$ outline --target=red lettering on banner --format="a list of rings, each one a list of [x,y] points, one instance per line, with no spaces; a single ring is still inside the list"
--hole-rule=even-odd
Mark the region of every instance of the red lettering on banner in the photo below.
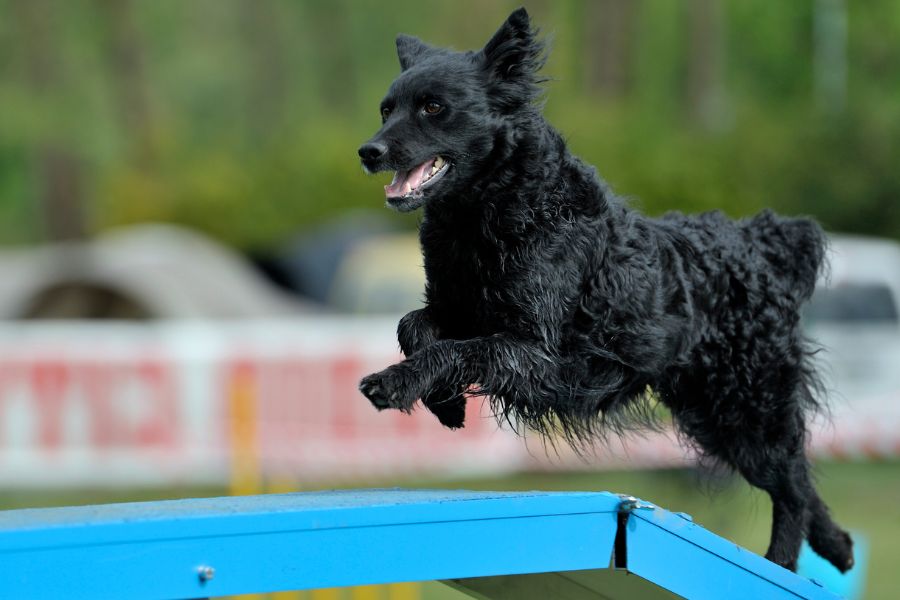
[[[141,446],[156,446],[161,447],[174,445],[177,440],[175,433],[177,426],[177,411],[176,400],[171,379],[166,366],[159,361],[153,360],[145,360],[137,365],[137,373],[140,379],[147,387],[148,393],[143,396],[144,404],[143,418],[133,430],[134,442]]]
[[[85,391],[85,397],[89,407],[90,423],[89,438],[92,444],[102,449],[108,448],[117,442],[117,432],[121,432],[122,427],[117,427],[116,419],[111,398],[111,377],[110,368],[102,363],[80,365],[79,370],[80,379]]]
[[[177,403],[171,365],[152,358],[139,358],[134,363],[104,364],[78,364],[73,367],[73,377],[82,387],[84,397],[89,407],[89,440],[99,448],[116,446],[175,450],[180,442]],[[130,386],[134,390],[132,395],[122,394]]]
[[[13,393],[14,384],[24,384],[26,391],[30,390],[31,408],[35,425],[35,445],[44,451],[57,452],[65,445],[66,425],[70,410],[83,403],[86,420],[84,435],[94,449],[103,449],[118,446],[175,450],[179,440],[178,407],[171,366],[153,358],[142,358],[132,362],[101,363],[42,359],[27,364],[17,370],[4,369],[4,385],[0,395],[4,399]],[[122,394],[130,386],[134,391],[132,395]]]
[[[40,446],[51,451],[59,448],[62,443],[63,425],[63,413],[66,389],[70,382],[67,365],[61,361],[47,361],[35,365],[31,372],[31,383],[34,395],[38,420],[38,439]]]
[[[302,432],[296,431],[296,425],[299,419],[300,402],[303,398],[294,384],[295,377],[291,361],[282,359],[256,362],[257,384],[252,400],[256,408],[254,412],[252,427],[258,431],[258,443],[260,452],[265,456],[279,456],[285,453],[290,442],[301,437]]]

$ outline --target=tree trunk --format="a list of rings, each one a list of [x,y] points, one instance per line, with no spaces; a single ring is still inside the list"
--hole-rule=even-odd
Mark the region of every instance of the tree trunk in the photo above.
[[[282,120],[286,93],[284,49],[279,28],[278,6],[272,3],[255,0],[243,0],[240,6],[242,37],[248,58],[245,64],[247,71],[247,88],[244,93],[246,121],[250,140],[254,143],[268,139],[278,128]]]
[[[723,79],[724,47],[723,7],[720,0],[691,0],[687,3],[688,37],[688,50],[686,76],[686,98],[688,115],[692,121],[708,129],[718,128],[723,124],[725,116]]]
[[[587,29],[585,38],[586,59],[585,64],[586,81],[589,89],[609,98],[622,98],[629,92],[632,83],[634,32],[639,2],[635,0],[599,0],[587,3],[585,7],[586,17],[584,22]]]
[[[157,153],[152,110],[147,87],[144,54],[138,29],[135,24],[131,0],[98,0],[97,4],[104,19],[107,30],[108,58],[115,99],[128,139],[132,140],[133,159],[141,170],[151,170],[156,160]]]
[[[86,234],[82,164],[73,151],[57,136],[51,134],[38,140],[33,151],[34,171],[38,177],[38,203],[43,232],[47,239],[55,241],[78,239],[84,238]],[[12,16],[17,22],[22,51],[28,72],[29,83],[33,94],[40,106],[59,106],[57,100],[66,96],[59,49],[56,43],[58,36],[54,26],[54,4],[45,0],[12,0]]]

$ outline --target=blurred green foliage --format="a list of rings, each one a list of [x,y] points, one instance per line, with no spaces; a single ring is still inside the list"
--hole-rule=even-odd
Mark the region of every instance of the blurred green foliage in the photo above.
[[[209,0],[142,2],[119,0],[0,0],[0,242],[14,243],[91,233],[116,225],[152,220],[184,223],[244,248],[270,247],[296,232],[353,207],[382,208],[381,177],[367,178],[358,166],[355,149],[378,128],[378,102],[398,70],[392,41],[397,32],[411,32],[433,43],[464,49],[481,47],[516,2],[401,0],[387,4],[370,0]],[[546,114],[573,147],[621,192],[647,211],[723,209],[737,217],[769,206],[785,212],[814,214],[832,229],[900,237],[900,3],[889,1],[803,0],[779,3],[762,0],[601,0],[532,1],[526,4],[537,24],[554,38]],[[72,209],[84,219],[81,230],[64,222]],[[416,217],[396,217],[412,228]]]

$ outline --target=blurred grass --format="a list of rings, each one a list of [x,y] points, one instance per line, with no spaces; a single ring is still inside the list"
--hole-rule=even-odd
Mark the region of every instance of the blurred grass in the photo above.
[[[605,490],[634,495],[653,502],[670,510],[689,513],[702,526],[757,553],[764,553],[768,541],[770,524],[770,505],[767,497],[737,478],[695,470],[655,470],[651,471],[615,471],[572,473],[530,473],[490,479],[421,479],[398,481],[367,481],[360,484],[366,487],[392,486],[487,490]],[[897,598],[895,575],[900,556],[900,461],[864,463],[821,462],[817,467],[819,490],[839,523],[850,530],[863,533],[870,543],[870,561],[865,599],[887,600]],[[0,490],[0,509],[150,500],[223,495],[227,493],[225,488],[203,487],[184,487],[163,489],[93,490]],[[429,584],[423,588],[423,600],[439,600],[459,597],[456,593],[436,584]],[[345,484],[338,487],[360,487]],[[306,491],[321,488],[305,487]]]

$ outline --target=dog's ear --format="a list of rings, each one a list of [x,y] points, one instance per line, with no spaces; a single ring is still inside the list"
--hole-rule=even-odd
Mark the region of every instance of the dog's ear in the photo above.
[[[536,75],[545,62],[545,44],[537,38],[538,31],[532,27],[528,13],[524,8],[519,8],[511,14],[482,50],[484,65],[492,80],[500,84],[509,83],[507,93],[512,95],[509,100],[531,101],[539,92],[538,84],[544,80]]]
[[[406,70],[414,64],[423,56],[432,51],[432,47],[415,37],[404,34],[399,34],[396,39],[397,52],[400,64],[402,70]]]

